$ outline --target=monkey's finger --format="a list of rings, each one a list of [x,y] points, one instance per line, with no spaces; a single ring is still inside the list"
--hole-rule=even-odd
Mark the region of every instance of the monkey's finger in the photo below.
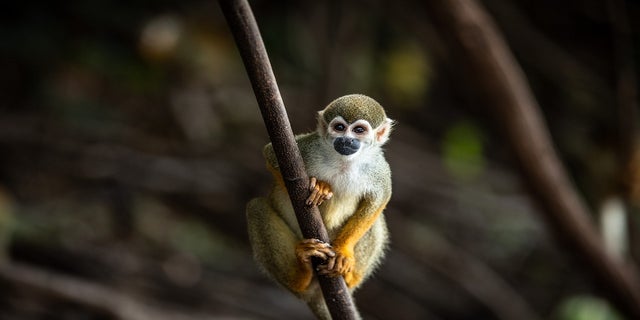
[[[309,255],[312,256],[325,260],[331,260],[331,256],[332,257],[336,254],[331,250],[315,249],[317,250],[309,251]]]
[[[309,187],[312,191],[314,190],[316,186],[317,180],[315,177],[310,177],[310,187]]]
[[[336,254],[335,253],[330,245],[322,243],[324,244],[320,245],[315,245],[313,248],[314,251],[320,252],[327,256],[328,257],[335,257]]]
[[[313,201],[312,195],[310,195],[305,202],[305,204],[309,206],[310,205],[312,204],[312,199]]]
[[[323,200],[323,195],[321,191],[319,191],[314,193],[315,195],[313,201],[313,205],[314,205],[318,206]]]
[[[325,265],[321,265],[317,267],[316,270],[320,275],[327,275],[331,272],[330,271],[326,269],[327,268],[323,266]]]
[[[331,276],[335,276],[339,275],[334,272],[323,267],[319,267],[317,268],[318,274],[322,275]]]
[[[336,254],[330,246],[329,247],[321,248],[320,250],[326,253],[327,255],[328,256],[332,258],[336,256]]]
[[[326,267],[327,270],[333,270],[333,269],[335,265],[335,260],[336,262],[335,254],[332,259],[327,260]]]
[[[345,261],[344,268],[345,269],[341,272],[345,274],[347,273],[350,273],[353,269],[353,264],[349,261]]]
[[[306,238],[308,239],[304,239],[299,243],[310,244],[319,244],[321,243],[326,244],[326,243],[318,239],[314,238]]]
[[[342,257],[337,257],[339,258],[336,258],[335,264],[333,268],[332,269],[340,271],[342,267]]]
[[[331,199],[333,196],[333,192],[327,190],[323,195],[318,204],[319,205],[320,205],[325,201]]]
[[[311,261],[311,257],[316,257],[323,258],[320,254],[315,252],[311,250],[307,250],[298,254],[300,260],[306,263]]]
[[[318,194],[316,196],[314,200],[314,204],[316,205],[320,205],[323,202],[324,198],[324,194],[323,196],[322,192],[318,192]]]
[[[312,191],[311,195],[307,198],[306,204],[308,205],[312,205],[316,204],[317,200],[315,199],[317,198],[319,193],[319,189],[315,188]]]
[[[309,251],[308,254],[311,257],[315,257],[321,259],[326,260],[326,255],[320,251],[316,250],[312,250],[314,251]]]
[[[314,190],[308,198],[307,201],[307,205],[315,206],[315,200],[317,196],[318,190],[317,192],[317,188],[316,190]]]
[[[305,239],[301,241],[298,245],[299,248],[303,250],[320,250],[330,252],[332,256],[335,255],[333,248],[330,244],[322,241],[322,240],[312,238],[310,239]]]
[[[305,253],[307,252],[303,250],[297,250],[296,252],[296,256],[298,260],[306,264],[310,262],[309,256]]]
[[[309,249],[314,248],[315,245],[319,243],[319,242],[316,241],[320,241],[317,239],[305,239],[298,243],[297,248],[300,250],[304,251]]]
[[[328,269],[326,263],[325,265],[321,265],[317,266],[316,271],[321,275],[331,276],[333,277],[341,275],[334,270],[332,270]]]
[[[334,268],[335,270],[341,273],[343,273],[343,272],[345,265],[345,259],[347,259],[343,256],[340,256],[335,259],[337,260]]]

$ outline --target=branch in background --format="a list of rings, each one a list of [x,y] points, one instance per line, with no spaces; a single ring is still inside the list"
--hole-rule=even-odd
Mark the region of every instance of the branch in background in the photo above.
[[[640,318],[640,283],[637,279],[632,266],[612,259],[605,249],[602,242],[589,218],[588,210],[574,189],[562,164],[556,154],[538,106],[524,75],[490,17],[475,0],[433,0],[428,2],[429,6],[428,14],[438,25],[440,33],[449,37],[456,49],[452,51],[461,53],[464,61],[473,71],[468,74],[475,76],[473,85],[486,94],[496,118],[504,127],[529,183],[545,209],[541,211],[557,236],[565,241],[570,249],[585,260],[592,274],[600,280],[600,284],[607,289],[615,304],[631,318]]]
[[[307,207],[304,202],[309,195],[308,187],[309,183],[300,151],[297,146],[285,108],[256,22],[247,0],[219,0],[220,5],[237,45],[241,55],[259,105],[273,148],[301,230],[304,238],[316,238],[328,243],[330,240],[317,207]],[[333,319],[358,319],[358,314],[342,277],[330,277],[317,275],[326,302]]]
[[[625,3],[621,0],[607,1],[609,16],[612,26],[612,30],[616,71],[616,83],[617,105],[619,124],[619,144],[618,153],[620,170],[619,171],[619,191],[626,203],[629,240],[629,254],[636,263],[640,262],[640,191],[640,164],[639,160],[640,154],[640,130],[637,125],[638,117],[638,104],[637,79],[635,73],[636,68],[633,57],[633,40]]]
[[[175,320],[182,320],[212,319],[203,315],[185,314],[149,306],[137,301],[132,297],[99,285],[42,270],[22,263],[7,263],[0,264],[0,278],[11,283],[35,289],[61,299],[78,303],[102,311],[119,319],[134,320]]]

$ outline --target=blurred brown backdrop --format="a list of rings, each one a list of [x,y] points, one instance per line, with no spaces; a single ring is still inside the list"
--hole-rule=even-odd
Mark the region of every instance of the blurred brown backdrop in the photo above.
[[[69,1],[60,3],[44,1],[14,2],[0,13],[0,262],[11,267],[0,273],[0,319],[196,319],[209,318],[298,319],[311,317],[305,306],[260,273],[251,259],[245,228],[244,203],[267,192],[270,181],[260,151],[268,139],[244,68],[216,1]],[[511,318],[578,319],[622,319],[578,259],[551,235],[538,213],[542,208],[531,195],[511,149],[485,101],[449,47],[421,1],[251,1],[295,132],[300,133],[315,129],[315,112],[340,95],[361,92],[378,100],[398,123],[385,152],[393,170],[394,195],[386,212],[394,243],[381,269],[356,294],[356,302],[366,319],[507,319]],[[638,125],[636,110],[621,113],[619,91],[635,87],[640,7],[637,2],[582,0],[502,1],[481,1],[497,24],[526,75],[542,109],[553,140],[578,190],[593,211],[595,224],[612,209],[614,220],[627,198],[621,178],[634,171],[622,165],[629,138],[626,124]],[[638,248],[624,222],[605,233],[623,239],[607,242],[626,260]]]

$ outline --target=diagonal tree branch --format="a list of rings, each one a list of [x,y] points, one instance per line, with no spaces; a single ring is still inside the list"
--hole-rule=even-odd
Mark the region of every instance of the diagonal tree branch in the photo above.
[[[542,212],[551,228],[559,238],[564,240],[570,249],[587,262],[586,266],[612,298],[614,303],[632,319],[640,318],[640,286],[632,265],[613,259],[606,251],[601,239],[589,218],[589,211],[574,189],[564,168],[556,153],[536,100],[529,87],[526,78],[492,20],[479,3],[474,0],[432,0],[428,2],[430,16],[440,28],[440,33],[448,35],[452,45],[473,72],[468,73],[476,77],[472,85],[477,87],[486,94],[493,107],[492,113],[503,125],[511,144],[536,195],[545,208]]]
[[[633,37],[625,3],[623,0],[614,0],[606,2],[612,28],[614,53],[614,62],[616,66],[616,80],[618,125],[619,129],[618,138],[619,177],[618,191],[626,202],[627,212],[627,220],[629,236],[629,255],[636,263],[640,263],[640,194],[637,190],[640,186],[640,138],[640,129],[637,124],[638,118],[638,81],[636,75],[636,66],[634,62]]]
[[[279,166],[295,212],[303,237],[320,239],[325,242],[331,242],[317,207],[309,207],[305,205],[305,201],[309,194],[308,188],[309,182],[301,155],[295,140],[279,89],[263,42],[256,22],[247,0],[219,0],[221,7],[239,50],[249,77],[278,161]],[[333,319],[355,319],[359,317],[357,311],[342,277],[330,277],[317,275],[326,302]]]

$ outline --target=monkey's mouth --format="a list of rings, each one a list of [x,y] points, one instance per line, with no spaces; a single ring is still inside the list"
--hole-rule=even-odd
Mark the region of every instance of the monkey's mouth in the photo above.
[[[355,153],[359,150],[360,146],[360,140],[353,138],[342,137],[338,137],[334,142],[334,149],[339,153],[346,156],[351,155]]]

